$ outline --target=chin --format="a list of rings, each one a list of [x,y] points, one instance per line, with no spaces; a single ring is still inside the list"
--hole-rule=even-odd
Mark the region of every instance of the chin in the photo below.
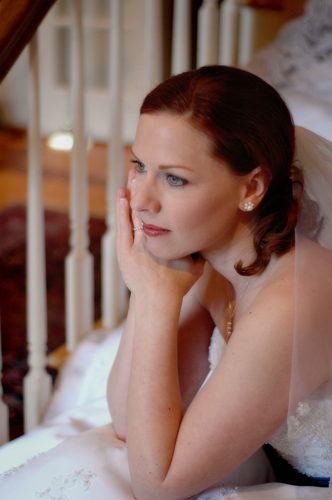
[[[184,249],[167,248],[167,245],[157,247],[156,245],[151,245],[147,244],[148,249],[153,256],[159,259],[168,260],[173,260],[185,258],[193,254],[198,253],[197,250],[190,251],[189,249],[184,250]]]

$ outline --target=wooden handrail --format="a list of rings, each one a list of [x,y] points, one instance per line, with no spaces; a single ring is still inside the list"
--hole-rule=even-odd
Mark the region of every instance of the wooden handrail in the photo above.
[[[31,39],[45,16],[56,0],[0,0],[0,83],[8,72],[26,45]]]

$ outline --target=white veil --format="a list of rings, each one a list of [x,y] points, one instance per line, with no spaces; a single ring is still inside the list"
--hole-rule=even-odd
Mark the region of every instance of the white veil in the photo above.
[[[305,192],[318,205],[320,216],[323,220],[322,228],[317,238],[318,245],[310,240],[304,220],[312,219],[315,214],[315,206],[304,206],[296,234],[295,291],[294,346],[293,350],[287,437],[290,442],[300,438],[303,444],[307,443],[309,447],[311,438],[316,446],[317,457],[330,466],[326,477],[330,477],[332,465],[332,250],[332,143],[303,128],[296,127],[296,159],[303,171]],[[303,426],[303,418],[310,419],[310,411],[312,415],[311,429],[306,436],[304,428],[308,429],[308,419]],[[332,488],[330,484],[331,494],[332,499]]]
[[[310,198],[318,204],[321,213],[324,218],[324,225],[319,236],[319,243],[323,246],[332,249],[332,143],[327,140],[304,128],[299,126],[295,127],[296,135],[296,150],[295,157],[303,171],[305,182],[305,189]]]

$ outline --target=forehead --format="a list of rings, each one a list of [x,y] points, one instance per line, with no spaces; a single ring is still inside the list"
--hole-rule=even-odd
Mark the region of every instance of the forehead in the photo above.
[[[133,150],[136,155],[152,153],[152,152],[161,156],[173,156],[182,159],[186,157],[190,160],[198,157],[211,156],[212,146],[211,140],[204,134],[191,125],[187,118],[169,113],[160,113],[156,114],[144,114],[140,116]]]

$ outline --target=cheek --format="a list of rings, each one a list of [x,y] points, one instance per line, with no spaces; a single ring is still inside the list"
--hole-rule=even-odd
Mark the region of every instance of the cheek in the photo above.
[[[203,225],[209,224],[210,221],[216,217],[217,211],[216,203],[209,201],[205,198],[206,199],[202,200],[197,199],[191,203],[190,208],[188,206],[179,207],[178,213],[181,214],[180,216],[182,224],[183,224],[194,229],[199,228]]]
[[[195,203],[190,206],[181,204],[178,206],[173,206],[171,210],[171,215],[172,221],[174,225],[174,229],[178,228],[181,232],[186,230],[186,229],[191,231],[196,228],[202,224],[207,215],[206,210],[202,211],[199,203]]]

